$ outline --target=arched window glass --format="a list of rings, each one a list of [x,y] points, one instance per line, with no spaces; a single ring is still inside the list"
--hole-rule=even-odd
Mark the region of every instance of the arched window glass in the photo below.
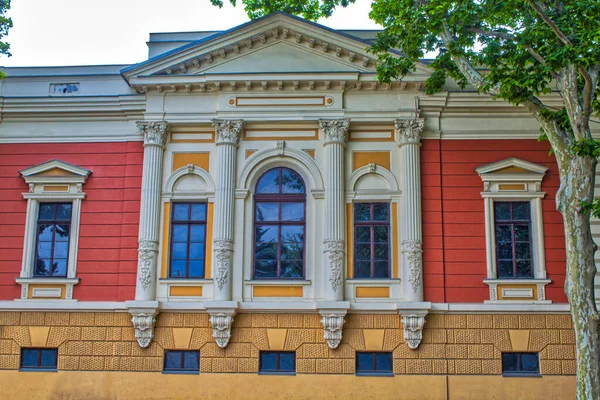
[[[254,255],[254,279],[300,279],[304,277],[305,217],[306,194],[303,180],[296,172],[287,168],[275,168],[264,173],[258,181],[255,192]]]

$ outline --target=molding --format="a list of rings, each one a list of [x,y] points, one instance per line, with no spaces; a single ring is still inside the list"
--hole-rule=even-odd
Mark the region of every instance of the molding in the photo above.
[[[243,285],[252,286],[258,285],[261,286],[288,286],[292,285],[297,286],[310,286],[313,282],[310,280],[289,280],[276,279],[278,280],[272,279],[274,280],[245,280]]]
[[[502,169],[510,167],[515,167],[520,168],[529,172],[539,174],[545,175],[548,169],[547,167],[541,166],[527,161],[512,157],[485,165],[477,168],[475,170],[480,176],[495,172]],[[524,174],[517,174],[520,176]]]
[[[42,178],[35,176],[41,173],[57,168],[71,174],[71,176],[59,175],[46,176],[42,179],[49,179],[50,182],[63,183],[61,182],[70,183],[84,183],[91,172],[90,170],[67,163],[57,159],[53,159],[46,162],[18,171],[27,183],[37,183],[37,179]]]
[[[362,166],[355,170],[348,178],[346,184],[346,196],[357,193],[354,188],[359,179],[364,176],[370,174],[375,174],[380,176],[388,183],[389,191],[395,193],[399,193],[400,189],[397,180],[393,173],[383,166],[372,164]]]
[[[175,185],[180,178],[187,175],[195,175],[204,180],[207,186],[206,190],[197,193],[204,193],[208,197],[214,196],[215,188],[215,183],[211,175],[207,171],[200,167],[190,164],[189,165],[181,167],[171,173],[165,183],[165,191],[162,196],[167,196],[182,195],[182,193],[175,193],[174,188]]]

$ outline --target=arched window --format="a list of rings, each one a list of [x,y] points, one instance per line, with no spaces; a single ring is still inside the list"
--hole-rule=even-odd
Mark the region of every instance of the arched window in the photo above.
[[[255,194],[254,253],[254,279],[300,279],[304,277],[305,212],[306,199],[305,186],[301,177],[291,169],[285,168],[274,168],[263,174],[257,182]]]

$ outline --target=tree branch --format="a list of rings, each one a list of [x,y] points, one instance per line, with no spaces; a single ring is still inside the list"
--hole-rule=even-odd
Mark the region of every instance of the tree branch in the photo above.
[[[544,4],[534,1],[530,1],[533,8],[540,17],[554,32],[563,44],[572,47],[572,44],[565,34],[564,34],[552,19],[546,15],[545,10],[546,12],[547,8]]]

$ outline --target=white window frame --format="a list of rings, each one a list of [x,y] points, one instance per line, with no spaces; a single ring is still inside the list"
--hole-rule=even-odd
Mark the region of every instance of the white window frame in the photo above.
[[[481,195],[484,200],[485,218],[486,250],[487,278],[483,282],[489,286],[490,292],[490,299],[485,303],[532,303],[545,304],[552,303],[545,297],[545,286],[552,281],[547,278],[545,260],[544,233],[543,227],[542,200],[546,193],[541,190],[542,181],[548,168],[516,158],[510,158],[479,167],[475,170],[482,179],[484,190]],[[494,202],[520,202],[528,202],[530,206],[532,255],[534,276],[530,279],[499,279],[497,274],[494,207]],[[535,286],[536,296],[532,287]],[[522,185],[522,190],[516,187]]]
[[[20,276],[15,281],[22,285],[21,300],[34,299],[58,299],[73,300],[73,286],[79,283],[79,278],[76,277],[77,265],[78,244],[80,225],[81,204],[86,195],[83,191],[83,185],[91,172],[86,169],[58,160],[52,160],[20,171],[21,175],[29,187],[29,192],[21,194],[28,201],[26,218],[22,265]],[[56,203],[54,202],[71,203],[72,205],[67,272],[66,278],[34,277],[35,252],[37,241],[37,227],[39,207],[41,203]],[[44,174],[52,170],[61,170],[59,174]],[[65,295],[57,285],[64,285],[66,289]],[[36,284],[30,296],[29,289],[30,284]],[[40,287],[36,285],[47,285],[49,287]]]

